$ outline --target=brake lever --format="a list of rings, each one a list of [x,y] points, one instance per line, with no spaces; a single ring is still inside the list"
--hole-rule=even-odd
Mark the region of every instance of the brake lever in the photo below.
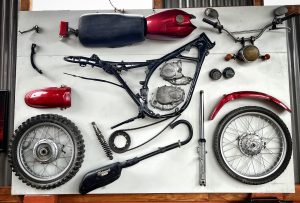
[[[41,30],[39,26],[37,25],[33,26],[33,27],[29,29],[24,31],[19,31],[21,30],[17,31],[21,34],[27,33],[28,32],[35,31],[36,33],[40,33],[40,29]]]

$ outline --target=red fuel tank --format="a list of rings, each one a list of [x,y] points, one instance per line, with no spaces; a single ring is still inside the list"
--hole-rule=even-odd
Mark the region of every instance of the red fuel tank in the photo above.
[[[63,108],[67,108],[71,106],[71,88],[69,87],[63,86],[61,87],[49,87],[41,89],[33,90],[29,92],[26,94],[24,99],[26,104],[31,107],[38,108],[58,108],[56,107]]]
[[[181,10],[175,9],[171,9],[173,10],[169,10],[158,13],[150,16],[146,18],[147,24],[147,26],[146,37],[150,39],[166,40],[167,39],[181,38],[185,37],[191,33],[196,27],[191,23],[190,19],[192,19],[196,17]]]

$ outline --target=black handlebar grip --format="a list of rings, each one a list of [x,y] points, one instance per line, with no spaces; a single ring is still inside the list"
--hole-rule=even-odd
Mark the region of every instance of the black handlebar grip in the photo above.
[[[296,16],[300,14],[293,13],[291,14],[286,16],[282,18],[281,19],[282,22]]]
[[[213,26],[215,28],[216,28],[218,23],[216,22],[214,22],[206,18],[203,18],[202,21]]]

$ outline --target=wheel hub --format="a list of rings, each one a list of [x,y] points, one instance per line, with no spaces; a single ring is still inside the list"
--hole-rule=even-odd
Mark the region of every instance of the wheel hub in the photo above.
[[[42,163],[49,163],[56,159],[58,155],[58,148],[56,144],[52,140],[46,139],[42,139],[35,144],[33,150],[33,155],[36,160]]]
[[[240,150],[244,155],[249,156],[254,156],[260,153],[264,146],[264,142],[263,141],[257,134],[253,133],[248,133],[244,135],[239,139],[239,146]]]

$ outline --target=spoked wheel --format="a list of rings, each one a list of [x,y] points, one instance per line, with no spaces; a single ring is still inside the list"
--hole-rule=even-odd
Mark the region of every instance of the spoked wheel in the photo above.
[[[292,153],[292,143],[290,134],[284,122],[274,113],[264,108],[253,106],[247,106],[232,111],[223,118],[218,127],[214,139],[214,149],[217,160],[225,171],[234,178],[244,183],[254,185],[267,183],[275,179],[284,171],[288,164]]]
[[[9,144],[8,156],[13,170],[20,179],[26,184],[39,189],[49,189],[54,188],[68,181],[76,174],[80,167],[84,157],[84,145],[81,134],[76,125],[66,118],[58,115],[46,114],[30,118],[20,126],[17,129]]]

